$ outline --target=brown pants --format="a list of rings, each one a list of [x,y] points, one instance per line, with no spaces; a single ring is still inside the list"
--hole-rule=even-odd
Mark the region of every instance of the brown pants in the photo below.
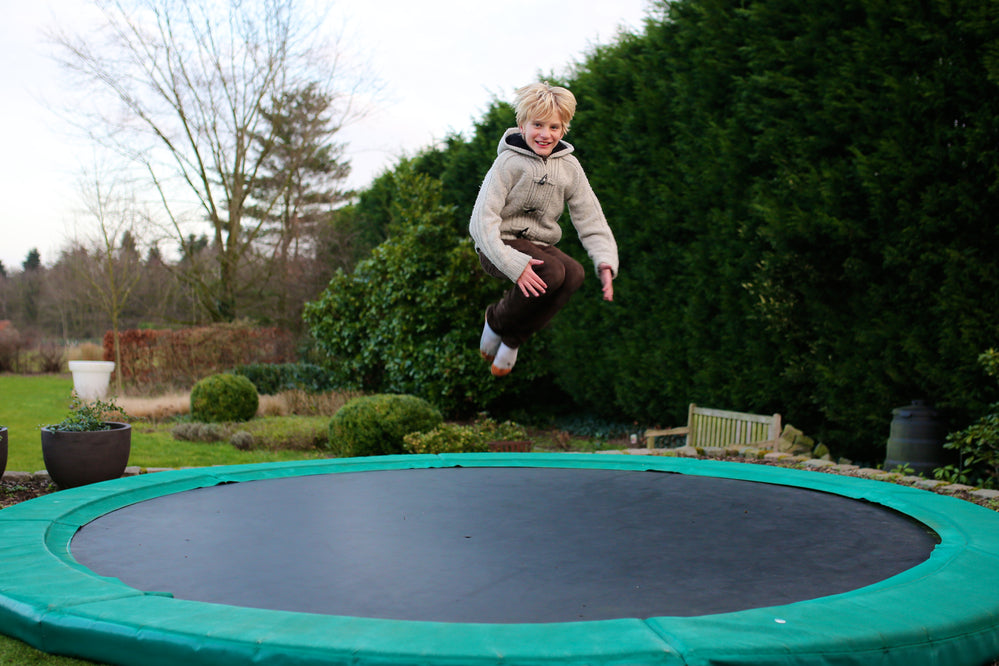
[[[517,348],[533,334],[546,326],[558,311],[564,307],[583,282],[585,271],[581,264],[553,246],[541,246],[524,239],[504,240],[504,244],[545,262],[532,268],[548,286],[545,293],[539,296],[526,297],[516,284],[504,294],[500,301],[489,306],[486,311],[486,321],[508,347]],[[484,270],[491,276],[506,280],[510,279],[500,271],[480,252],[479,257]]]

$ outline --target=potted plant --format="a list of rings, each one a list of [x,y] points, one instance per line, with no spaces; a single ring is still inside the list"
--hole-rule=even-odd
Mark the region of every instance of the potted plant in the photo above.
[[[60,490],[121,477],[128,462],[131,440],[131,425],[122,421],[126,415],[112,400],[107,402],[100,400],[87,402],[74,393],[70,413],[62,422],[41,427],[42,452],[47,472]]]

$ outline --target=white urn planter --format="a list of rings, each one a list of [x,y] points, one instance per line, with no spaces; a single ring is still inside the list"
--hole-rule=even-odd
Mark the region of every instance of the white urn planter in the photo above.
[[[115,363],[111,361],[69,361],[68,365],[73,377],[75,391],[81,400],[88,402],[105,398],[109,387],[111,375],[115,367]]]

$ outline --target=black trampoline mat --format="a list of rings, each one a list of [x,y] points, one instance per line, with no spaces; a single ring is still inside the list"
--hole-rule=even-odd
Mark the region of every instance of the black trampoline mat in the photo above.
[[[137,503],[105,515],[82,527],[70,543],[73,558],[99,575],[113,577],[139,590],[170,593],[180,599],[268,609],[388,619],[452,622],[528,623],[703,615],[779,605],[850,591],[879,581],[926,561],[938,540],[926,526],[892,510],[866,502],[797,487],[662,472],[514,467],[419,469],[324,474],[242,482],[181,492]]]

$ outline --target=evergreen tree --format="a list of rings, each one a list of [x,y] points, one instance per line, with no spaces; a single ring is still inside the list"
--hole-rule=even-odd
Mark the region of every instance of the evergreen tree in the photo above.
[[[333,100],[313,84],[299,90],[284,93],[272,100],[270,107],[264,114],[266,129],[256,137],[267,157],[262,162],[253,204],[247,208],[246,215],[260,221],[259,243],[267,252],[259,257],[258,279],[248,281],[258,287],[253,297],[258,318],[271,317],[284,327],[294,330],[301,328],[301,310],[303,303],[317,295],[332,275],[325,251],[334,244],[327,236],[334,207],[347,199],[348,193],[341,188],[351,169],[344,156],[344,146],[333,141],[340,127],[332,118]]]
[[[495,296],[496,282],[481,270],[469,236],[454,231],[461,216],[452,206],[444,204],[441,182],[410,170],[397,170],[393,176],[396,187],[391,236],[349,274],[339,270],[320,299],[305,306],[305,320],[341,384],[367,391],[412,394],[428,400],[448,415],[468,417],[503,396],[525,390],[545,370],[543,346],[533,361],[518,365],[521,382],[496,382],[478,352],[477,341],[482,326],[481,313],[486,303]]]
[[[41,267],[41,261],[40,254],[37,248],[32,248],[28,253],[25,259],[22,263],[22,268],[24,272],[38,271]]]

